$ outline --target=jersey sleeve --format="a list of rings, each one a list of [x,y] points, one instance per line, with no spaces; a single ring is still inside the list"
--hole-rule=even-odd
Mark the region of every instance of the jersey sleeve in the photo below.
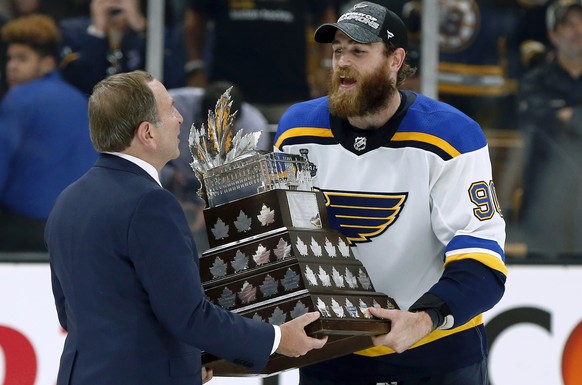
[[[475,316],[489,309],[502,298],[507,271],[503,249],[505,240],[505,225],[495,192],[488,150],[489,146],[485,145],[478,149],[463,153],[445,162],[441,171],[432,183],[431,196],[432,207],[431,220],[435,234],[446,246],[444,256],[444,272],[441,278],[429,291],[445,301],[453,314],[456,326],[463,324]]]

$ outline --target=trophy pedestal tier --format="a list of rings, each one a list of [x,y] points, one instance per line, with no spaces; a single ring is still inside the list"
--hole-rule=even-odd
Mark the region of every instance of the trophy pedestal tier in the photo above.
[[[324,228],[329,228],[323,196],[310,191],[272,190],[244,198],[225,204],[203,210],[204,214],[210,248],[221,246],[253,236],[260,235],[283,228],[300,228],[314,230]]]
[[[374,306],[394,309],[396,305],[392,299],[380,293],[371,293],[361,296],[353,294],[321,295],[303,292],[275,303],[257,306],[251,309],[243,309],[233,311],[246,317],[264,321],[278,325],[296,318],[305,313],[316,310],[320,310],[321,318],[305,327],[307,335],[320,338],[324,336],[329,336],[328,341],[323,348],[310,351],[304,356],[296,358],[287,357],[277,354],[271,356],[266,366],[260,374],[265,375],[271,375],[292,368],[297,368],[344,355],[373,346],[371,336],[388,333],[390,329],[390,321],[372,318],[366,308]],[[214,376],[247,376],[258,375],[251,372],[245,367],[219,358],[207,353],[203,353],[202,358],[203,365],[214,370]]]
[[[308,230],[283,228],[276,231],[253,237],[229,245],[208,250],[202,254],[200,261],[201,278],[203,282],[208,282],[226,277],[233,279],[238,276],[245,275],[274,266],[279,263],[291,260],[318,261],[342,265],[348,263],[360,263],[353,254],[348,244],[339,232],[327,230]]]
[[[388,321],[374,318],[369,314],[368,307],[379,307],[392,309],[396,308],[395,302],[387,296],[381,293],[363,293],[344,291],[332,295],[311,292],[304,290],[293,295],[285,296],[272,301],[267,301],[251,306],[232,311],[243,316],[276,325],[280,325],[298,317],[308,312],[318,311],[322,314],[318,320],[306,326],[305,330],[308,335],[316,337],[322,337],[326,335],[363,335],[370,336],[388,333],[390,329]]]
[[[203,283],[205,294],[210,301],[228,310],[233,310],[247,307],[254,304],[278,298],[291,296],[304,290],[317,294],[356,293],[362,296],[375,293],[369,277],[364,267],[357,260],[352,264],[341,265],[320,261],[305,261],[290,260],[275,264],[268,270],[251,275],[213,281]]]

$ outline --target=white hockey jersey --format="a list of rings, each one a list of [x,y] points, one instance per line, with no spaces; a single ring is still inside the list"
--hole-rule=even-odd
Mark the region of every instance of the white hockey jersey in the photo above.
[[[495,304],[501,297],[507,271],[504,262],[505,225],[495,193],[486,138],[478,124],[451,106],[408,91],[401,91],[403,102],[393,118],[378,130],[362,130],[351,126],[348,121],[330,116],[326,97],[294,105],[282,117],[275,140],[275,148],[286,153],[304,154],[311,164],[314,186],[324,193],[331,223],[349,239],[356,254],[368,271],[376,290],[393,297],[401,309],[407,309],[426,292],[431,292],[446,302],[456,320],[452,330],[437,330],[416,345],[420,346],[482,325],[481,313]],[[392,353],[389,348],[377,347],[363,353],[374,356]],[[487,271],[487,279],[480,279],[481,272],[470,271],[474,267]]]

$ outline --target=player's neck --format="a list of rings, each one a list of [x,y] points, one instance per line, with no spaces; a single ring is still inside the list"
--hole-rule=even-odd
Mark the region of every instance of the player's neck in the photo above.
[[[401,103],[401,96],[400,92],[396,91],[393,97],[389,101],[387,105],[379,111],[373,114],[367,114],[363,116],[348,117],[349,123],[354,127],[361,129],[377,129],[385,125],[394,115],[398,109]]]

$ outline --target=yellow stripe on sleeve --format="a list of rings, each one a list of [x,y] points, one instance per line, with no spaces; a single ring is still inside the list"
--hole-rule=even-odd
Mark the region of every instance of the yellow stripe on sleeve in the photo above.
[[[296,137],[309,136],[314,137],[312,136],[319,137],[334,137],[330,129],[326,128],[302,127],[297,127],[288,130],[283,133],[278,139],[275,144],[275,147],[280,148],[281,143],[285,140],[289,138]]]
[[[460,156],[460,152],[446,141],[436,136],[424,133],[414,132],[396,132],[392,139],[394,141],[415,141],[422,142],[430,144],[439,148],[445,152],[452,157]]]
[[[445,263],[445,267],[449,263],[455,261],[467,259],[472,259],[478,261],[487,266],[502,273],[507,276],[508,272],[506,265],[498,258],[490,254],[484,253],[462,253],[464,254],[459,254],[447,256]]]

